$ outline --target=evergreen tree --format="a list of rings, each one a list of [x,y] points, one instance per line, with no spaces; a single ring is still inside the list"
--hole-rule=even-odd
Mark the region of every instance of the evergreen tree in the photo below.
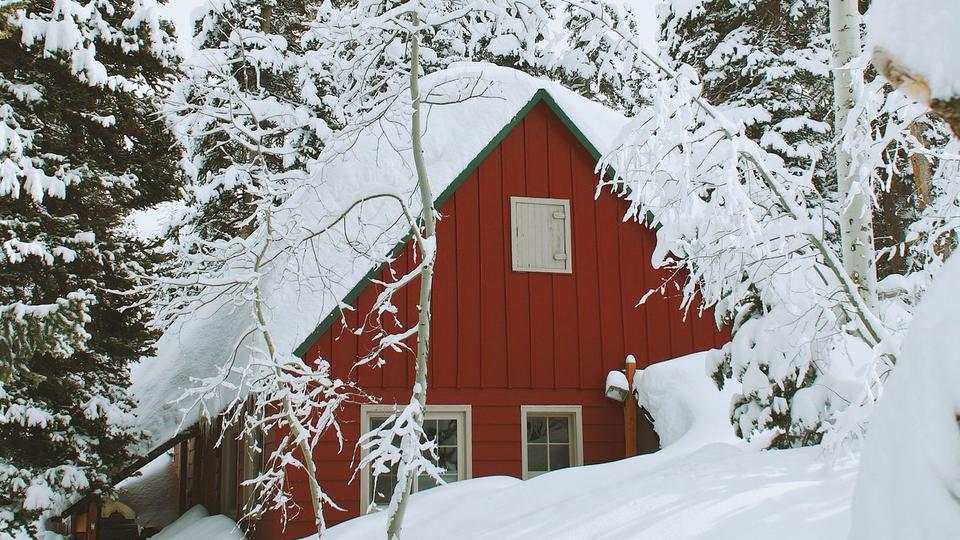
[[[788,171],[800,177],[813,167],[813,179],[821,193],[829,194],[835,179],[828,149],[832,136],[832,88],[829,70],[830,52],[827,40],[827,6],[815,0],[763,0],[758,2],[738,0],[704,0],[690,5],[671,4],[661,7],[661,37],[675,62],[692,65],[701,75],[704,97],[744,123],[746,135],[783,160]],[[809,425],[794,421],[789,406],[773,406],[777,403],[789,403],[799,390],[817,383],[816,365],[807,358],[791,364],[786,372],[771,367],[775,359],[765,358],[752,378],[760,383],[747,384],[733,405],[732,420],[739,436],[750,439],[756,429],[773,429],[779,432],[770,443],[774,447],[790,447],[816,443],[820,441],[819,424]],[[745,335],[758,325],[749,319],[769,314],[777,308],[755,287],[738,310],[743,315],[734,323],[734,331]],[[721,385],[726,377],[744,378],[743,373],[733,373],[736,362],[728,356],[713,371],[714,380]],[[822,353],[825,343],[810,347],[806,354]]]
[[[154,333],[147,326],[148,313],[133,290],[137,277],[150,272],[156,258],[125,220],[131,213],[177,196],[176,155],[172,137],[157,117],[158,90],[166,84],[176,60],[169,28],[155,17],[155,4],[124,0],[83,4],[68,0],[24,1],[7,7],[0,33],[0,268],[0,364],[0,512],[0,538],[36,537],[42,516],[54,512],[81,493],[109,488],[116,473],[130,461],[130,447],[139,435],[132,427],[131,400],[127,393],[129,363],[149,352]]]
[[[168,117],[187,148],[194,180],[187,188],[187,214],[179,218],[177,230],[179,241],[193,249],[201,249],[193,243],[214,239],[223,240],[248,235],[255,225],[255,194],[267,186],[272,190],[307,170],[307,164],[323,146],[323,139],[330,130],[322,98],[329,92],[329,83],[323,80],[323,72],[307,65],[301,42],[312,9],[306,0],[225,0],[205,4],[206,10],[196,23],[194,41],[198,50],[187,62],[168,111]]]
[[[701,76],[704,97],[721,108],[738,109],[738,114],[732,115],[748,124],[746,135],[760,143],[762,147],[782,157],[798,174],[831,155],[826,150],[832,138],[832,94],[826,3],[815,0],[704,0],[687,4],[672,3],[661,6],[661,37],[670,55],[675,61],[693,66]],[[829,165],[822,162],[818,168],[818,180],[831,182]]]

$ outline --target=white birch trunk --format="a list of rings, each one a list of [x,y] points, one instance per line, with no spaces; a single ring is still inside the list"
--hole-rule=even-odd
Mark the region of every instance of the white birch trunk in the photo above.
[[[843,133],[849,114],[855,103],[855,91],[861,81],[855,81],[855,77],[861,77],[858,71],[848,64],[862,52],[860,28],[860,17],[857,0],[830,0],[830,25],[833,56],[833,68],[835,120],[834,130],[840,140],[836,147],[836,162],[839,200],[842,204],[840,230],[843,268],[857,286],[859,293],[869,308],[875,309],[877,303],[875,254],[872,215],[872,202],[867,192],[869,188],[859,171],[855,170],[850,152],[842,143]]]
[[[413,109],[411,125],[412,148],[422,206],[421,216],[424,232],[420,242],[421,256],[435,258],[435,253],[428,254],[424,248],[423,241],[433,241],[436,231],[436,218],[433,196],[426,171],[423,158],[421,120],[421,98],[419,92],[420,71],[418,29],[420,23],[418,15],[412,12],[411,17],[413,28],[410,38],[410,91]],[[412,399],[420,404],[420,412],[414,417],[418,430],[422,432],[423,416],[427,401],[427,378],[430,331],[430,305],[434,264],[428,261],[422,268],[418,312],[418,336],[415,380]],[[415,472],[407,480],[404,490],[394,512],[388,516],[387,536],[389,540],[399,540],[404,517],[412,486],[416,481]]]

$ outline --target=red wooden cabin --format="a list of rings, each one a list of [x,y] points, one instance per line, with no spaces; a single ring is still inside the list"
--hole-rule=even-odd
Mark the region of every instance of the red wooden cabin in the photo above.
[[[674,286],[637,304],[648,290],[661,286],[669,274],[651,266],[656,233],[638,222],[623,219],[628,203],[608,191],[596,196],[598,149],[543,87],[514,116],[437,199],[440,211],[427,413],[428,429],[437,434],[441,457],[449,482],[494,474],[526,478],[558,468],[625,458],[623,405],[604,396],[606,373],[623,368],[626,355],[634,355],[640,367],[723,345],[730,335],[716,326],[712,312],[683,314]],[[361,388],[380,399],[380,405],[351,406],[341,420],[347,443],[341,454],[332,438],[316,451],[322,488],[346,511],[327,510],[328,524],[359,516],[363,509],[389,495],[389,477],[374,487],[365,471],[352,481],[353,446],[360,435],[386,416],[393,404],[409,402],[413,375],[413,354],[397,354],[381,368],[362,368],[357,374]],[[243,498],[238,482],[253,465],[234,444],[213,450],[209,436],[185,440],[177,446],[181,480],[181,509],[203,501],[211,510],[236,515]],[[327,357],[342,376],[369,348],[369,335],[344,330],[339,310],[330,314],[297,351],[308,358]],[[266,515],[255,525],[257,539],[295,539],[314,533],[306,479],[294,478],[295,492],[301,509],[282,530],[278,515]],[[356,285],[345,301],[356,309],[345,314],[347,326],[355,329],[378,293],[368,278],[389,279],[380,268]],[[407,288],[396,303],[406,321],[416,320],[417,284]],[[402,272],[412,268],[408,245],[393,265]],[[433,482],[426,479],[419,488],[428,489]]]

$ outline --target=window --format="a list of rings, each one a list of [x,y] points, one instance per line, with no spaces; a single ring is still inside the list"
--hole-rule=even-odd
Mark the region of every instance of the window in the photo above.
[[[511,197],[512,267],[514,271],[533,272],[572,273],[572,264],[570,222],[570,201],[562,199],[553,199],[518,197]]]
[[[582,423],[580,406],[552,406],[521,406],[522,453],[523,479],[532,478],[544,473],[582,464]]]
[[[446,483],[471,478],[471,409],[469,405],[428,405],[424,421],[424,430],[429,438],[436,438],[438,458],[435,462],[447,471],[440,476]],[[395,471],[390,474],[382,474],[375,478],[370,473],[369,468],[364,468],[361,472],[361,496],[362,510],[370,507],[371,502],[377,506],[384,506],[388,504],[397,483]],[[365,433],[382,425],[394,411],[394,406],[366,405],[361,408],[362,429]],[[429,489],[438,485],[434,479],[422,474],[412,488],[413,492]]]

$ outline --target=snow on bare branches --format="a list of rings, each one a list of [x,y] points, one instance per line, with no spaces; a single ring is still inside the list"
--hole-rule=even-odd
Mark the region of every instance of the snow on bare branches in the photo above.
[[[883,91],[879,83],[853,85],[853,104],[835,143],[851,156],[852,186],[837,202],[818,190],[813,165],[807,171],[789,168],[781,157],[766,151],[745,135],[745,127],[756,121],[756,111],[717,108],[703,98],[698,75],[686,65],[674,69],[655,55],[638,50],[636,58],[660,71],[649,109],[639,111],[622,134],[616,149],[603,158],[599,169],[613,172],[607,185],[632,201],[628,216],[657,227],[657,248],[653,264],[670,268],[687,277],[683,290],[686,310],[714,305],[720,321],[733,324],[733,341],[707,366],[719,384],[731,377],[743,383],[743,392],[735,399],[732,419],[744,438],[762,437],[774,446],[793,446],[826,441],[837,445],[861,436],[867,419],[897,352],[903,317],[909,317],[910,301],[877,307],[863,292],[841,261],[839,215],[854,194],[875,202],[874,190],[889,183],[891,168],[884,155],[893,144],[914,151],[917,142],[905,129],[922,111]],[[604,24],[613,41],[634,46],[629,30],[593,8],[594,24]],[[863,81],[864,62],[856,50],[852,79]],[[588,3],[569,2],[578,9],[592,10]],[[940,164],[949,168],[949,153]]]

